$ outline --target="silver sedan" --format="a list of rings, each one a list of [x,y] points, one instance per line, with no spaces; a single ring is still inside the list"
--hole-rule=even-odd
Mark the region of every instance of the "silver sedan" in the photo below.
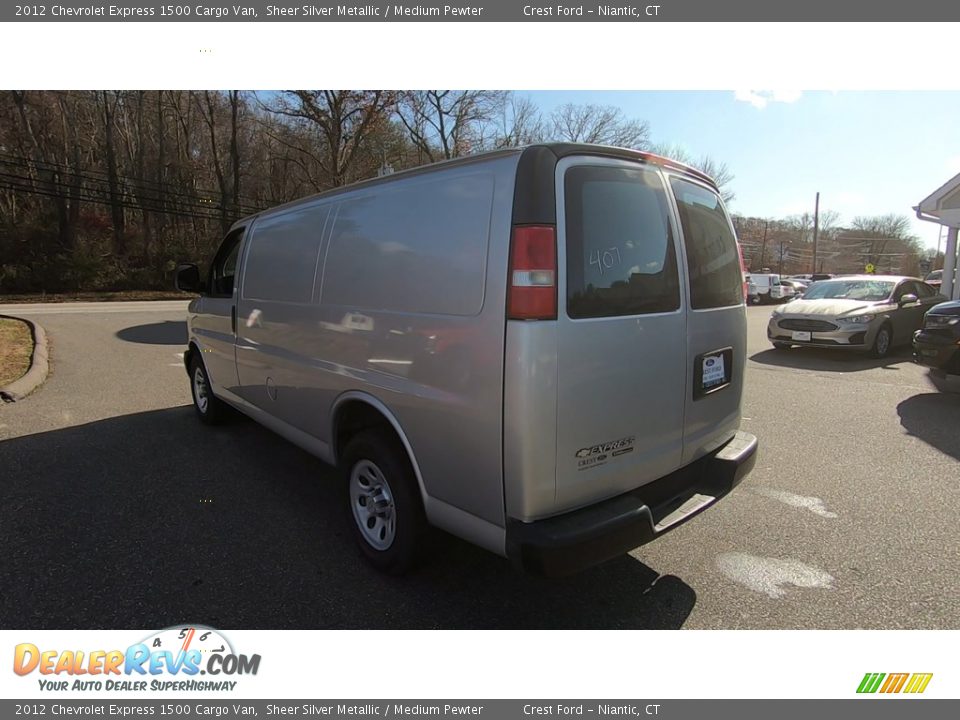
[[[785,349],[797,345],[803,345],[870,352],[875,357],[885,357],[894,346],[909,343],[915,330],[920,329],[926,310],[945,299],[935,289],[918,279],[909,277],[864,275],[843,277],[817,282],[810,286],[803,296],[775,309],[769,321],[767,335],[776,349]]]

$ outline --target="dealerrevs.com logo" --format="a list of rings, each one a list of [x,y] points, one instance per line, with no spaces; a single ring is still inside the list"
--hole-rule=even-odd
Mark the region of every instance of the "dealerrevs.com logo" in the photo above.
[[[20,643],[14,647],[14,674],[25,677],[36,674],[40,689],[46,691],[114,691],[119,692],[166,691],[233,691],[239,682],[234,677],[258,674],[261,658],[259,654],[237,654],[225,636],[212,628],[197,625],[167,628],[122,650],[108,650],[46,649],[31,643]]]

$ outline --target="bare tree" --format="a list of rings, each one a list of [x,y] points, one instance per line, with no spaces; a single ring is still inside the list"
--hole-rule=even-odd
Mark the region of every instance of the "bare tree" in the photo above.
[[[721,192],[721,196],[725,203],[730,203],[736,198],[736,194],[733,190],[731,186],[735,176],[726,163],[716,160],[710,156],[703,155],[690,164],[694,167],[712,178]]]
[[[496,148],[515,147],[540,142],[545,139],[547,130],[540,110],[529,97],[521,96],[511,93],[502,104],[497,133],[494,145]]]
[[[219,206],[222,231],[225,234],[238,214],[237,210],[239,203],[239,160],[236,142],[237,98],[234,91],[230,91],[227,100],[230,106],[231,123],[228,159],[223,159],[223,152],[220,148],[222,141],[219,129],[219,115],[223,114],[222,102],[224,98],[218,93],[206,91],[195,96],[200,114],[207,126],[212,168],[216,177],[220,196]]]
[[[856,216],[852,222],[852,228],[862,232],[889,238],[905,238],[910,236],[910,220],[907,216],[894,214],[886,214],[877,216]]]
[[[238,141],[240,105],[240,92],[232,89],[228,94],[231,113],[230,162],[232,173],[231,198],[234,212],[240,207],[240,186],[241,178],[239,146]]]
[[[579,104],[567,103],[554,110],[550,117],[550,133],[553,140],[582,143],[599,144],[635,149],[647,149],[649,145],[650,128],[646,121],[626,117],[620,109],[613,106],[603,106],[592,104]]]
[[[305,155],[318,166],[330,186],[338,187],[358,179],[355,164],[369,135],[381,124],[387,122],[389,113],[395,106],[395,94],[387,91],[364,91],[342,90],[298,91],[286,92],[268,107],[270,111],[316,131],[323,143],[318,152],[285,141],[281,134],[273,137],[295,152]]]
[[[792,233],[794,241],[801,243],[812,243],[813,236],[814,218],[813,213],[805,212],[787,217],[784,221],[784,225],[786,230]]]
[[[49,97],[37,92],[29,99],[26,91],[11,91],[11,96],[16,107],[22,136],[18,144],[23,148],[27,176],[19,181],[29,183],[33,192],[46,192],[53,202],[56,211],[59,245],[66,250],[73,247],[75,223],[80,204],[74,195],[63,190],[71,186],[72,180],[68,163],[74,157],[69,139],[65,133],[76,131],[72,124],[67,121],[68,111],[63,105],[58,103],[61,137],[61,142],[57,142],[54,125],[55,119]],[[36,100],[36,108],[29,100]],[[40,118],[31,117],[37,114],[39,109]]]
[[[101,98],[103,115],[104,147],[108,178],[108,188],[113,225],[114,251],[117,256],[123,256],[126,252],[124,227],[125,221],[123,202],[118,170],[115,137],[115,121],[121,96],[119,92],[114,92],[112,99],[107,91],[102,91]]]
[[[892,258],[900,258],[906,254],[919,254],[919,244],[916,238],[910,234],[910,220],[907,216],[895,214],[887,214],[875,216],[856,216],[852,222],[852,229],[859,234],[864,262],[879,267],[883,266],[892,267]]]
[[[650,146],[650,150],[657,154],[688,165],[702,172],[711,177],[721,192],[721,196],[725,203],[731,203],[737,196],[731,186],[735,176],[726,163],[719,161],[708,155],[694,156],[680,144],[662,143],[657,143]]]
[[[452,90],[407,91],[400,95],[396,112],[398,118],[406,130],[410,140],[416,147],[421,159],[430,162],[466,155],[482,148],[506,96],[503,91],[473,90],[458,91]]]

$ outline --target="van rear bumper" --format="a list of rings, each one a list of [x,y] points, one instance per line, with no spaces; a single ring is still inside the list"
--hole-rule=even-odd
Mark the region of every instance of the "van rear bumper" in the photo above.
[[[666,476],[627,493],[575,511],[531,523],[508,520],[506,531],[507,556],[524,571],[539,575],[556,576],[570,574],[613,558],[657,538],[686,521],[724,496],[750,472],[756,462],[757,437],[739,430],[732,439],[718,450]]]

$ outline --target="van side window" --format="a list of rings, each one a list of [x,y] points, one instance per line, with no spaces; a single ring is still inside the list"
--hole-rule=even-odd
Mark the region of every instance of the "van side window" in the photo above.
[[[608,317],[673,311],[680,307],[678,271],[664,188],[658,174],[644,169],[579,166],[568,169],[564,178],[567,270],[567,313],[572,318]]]
[[[232,297],[233,293],[240,243],[243,233],[243,228],[239,228],[228,234],[221,244],[211,266],[208,284],[208,295],[215,297]]]
[[[494,180],[490,173],[473,173],[457,177],[450,174],[372,189],[369,194],[342,201],[337,212],[324,265],[321,298],[323,304],[375,310],[467,316],[479,314],[483,304]]]
[[[690,284],[691,306],[694,310],[737,305],[743,303],[738,254],[735,239],[727,216],[718,197],[714,192],[696,184],[674,177],[671,183],[677,203],[683,230]],[[770,275],[763,285],[778,284],[781,278]]]
[[[243,298],[278,302],[307,303],[312,301],[319,252],[329,209],[328,205],[311,205],[259,219],[252,229],[246,260],[242,290]]]

